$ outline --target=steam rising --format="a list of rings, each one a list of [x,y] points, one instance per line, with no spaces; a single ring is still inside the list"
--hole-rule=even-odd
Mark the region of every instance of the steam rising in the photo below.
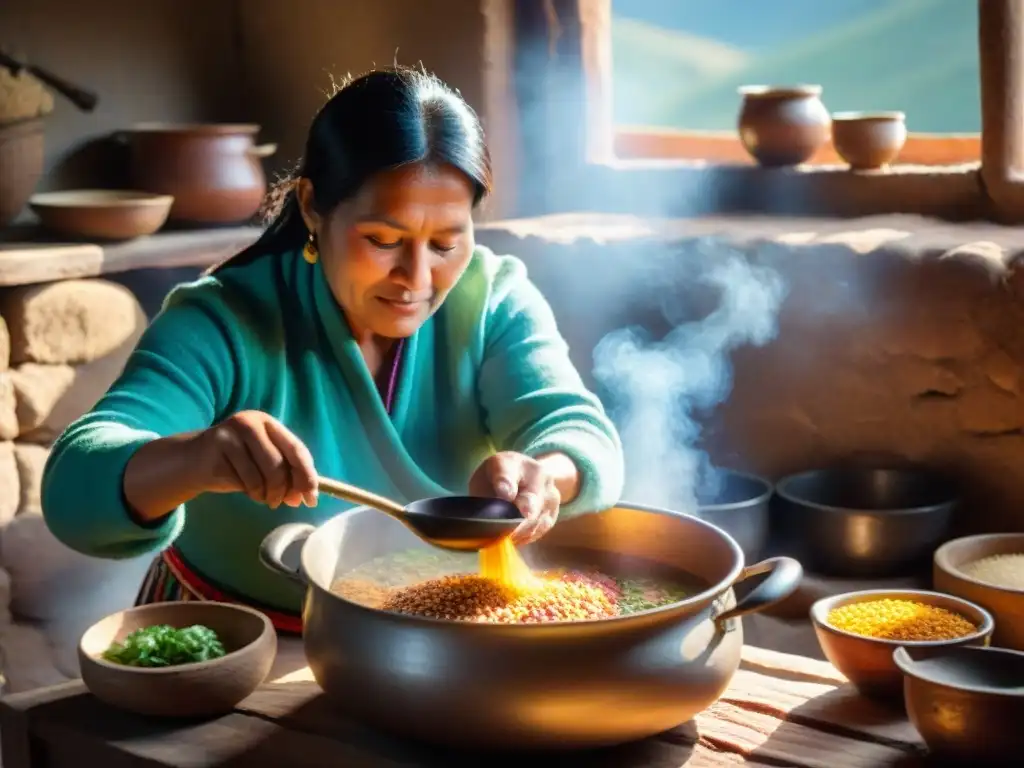
[[[780,274],[769,268],[752,264],[736,253],[715,253],[710,267],[695,279],[719,292],[719,306],[701,320],[680,324],[660,340],[651,339],[641,328],[624,328],[608,333],[594,349],[594,376],[609,395],[611,414],[620,432],[626,455],[626,500],[696,515],[699,498],[713,497],[717,491],[716,475],[706,453],[699,448],[700,426],[696,418],[727,399],[732,387],[731,351],[744,344],[763,346],[776,337],[778,312],[787,292]]]

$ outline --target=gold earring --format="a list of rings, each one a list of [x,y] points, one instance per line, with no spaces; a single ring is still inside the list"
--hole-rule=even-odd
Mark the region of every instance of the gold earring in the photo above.
[[[315,264],[318,259],[318,250],[315,233],[310,232],[308,239],[303,249],[302,254],[305,261],[310,264]]]

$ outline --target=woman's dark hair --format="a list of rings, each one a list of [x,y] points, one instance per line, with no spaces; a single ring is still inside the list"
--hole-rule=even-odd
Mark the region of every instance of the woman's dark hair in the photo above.
[[[341,86],[318,112],[309,128],[303,160],[292,177],[279,181],[271,191],[264,206],[264,217],[271,222],[256,243],[216,268],[243,264],[267,253],[278,253],[301,248],[308,237],[295,190],[296,181],[303,177],[312,181],[316,211],[327,216],[337,205],[354,196],[371,177],[380,172],[416,162],[451,165],[466,175],[474,185],[474,206],[491,191],[491,165],[481,125],[476,113],[457,92],[426,71],[404,67],[373,70]]]

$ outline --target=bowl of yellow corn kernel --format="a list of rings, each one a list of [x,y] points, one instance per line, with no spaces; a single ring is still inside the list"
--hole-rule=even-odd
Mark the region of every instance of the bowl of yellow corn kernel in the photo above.
[[[875,698],[901,698],[903,689],[903,674],[892,659],[898,647],[913,647],[921,655],[959,645],[987,646],[994,628],[994,620],[988,611],[964,599],[933,591],[903,589],[899,590],[870,590],[851,592],[821,599],[811,606],[810,615],[819,643],[825,656],[863,695]]]

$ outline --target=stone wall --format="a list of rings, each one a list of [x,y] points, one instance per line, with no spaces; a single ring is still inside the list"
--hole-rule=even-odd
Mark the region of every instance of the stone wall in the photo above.
[[[111,574],[116,566],[79,555],[60,544],[47,529],[41,515],[40,490],[42,472],[53,440],[70,422],[91,408],[118,376],[148,322],[132,291],[106,280],[71,280],[62,282],[0,290],[0,652],[10,691],[59,682],[67,676],[56,669],[54,658],[72,660],[73,645],[63,644],[56,657],[50,640],[36,623],[82,623],[80,612],[95,620],[91,606],[111,592]],[[129,591],[137,586],[139,573],[130,576]]]
[[[637,323],[657,334],[669,329],[666,313],[677,320],[702,316],[717,300],[696,278],[728,249],[780,272],[788,287],[776,339],[764,347],[740,349],[734,356],[734,386],[727,400],[703,419],[702,443],[716,463],[773,477],[838,461],[890,462],[908,459],[944,467],[963,481],[966,502],[958,527],[964,530],[1024,530],[1024,485],[1017,476],[1024,463],[1024,406],[1020,397],[1024,361],[1024,276],[1015,271],[1016,232],[995,226],[942,224],[914,217],[894,216],[849,220],[713,218],[684,221],[654,221],[627,217],[574,215],[505,222],[481,227],[477,239],[498,251],[521,255],[554,309],[578,367],[589,379],[595,346],[608,331]]]
[[[88,410],[114,381],[146,325],[146,317],[134,296],[126,288],[101,280],[75,280],[0,291],[0,349],[3,353],[0,377],[0,509],[0,527],[18,515],[39,513],[39,480],[49,445],[72,420]]]

